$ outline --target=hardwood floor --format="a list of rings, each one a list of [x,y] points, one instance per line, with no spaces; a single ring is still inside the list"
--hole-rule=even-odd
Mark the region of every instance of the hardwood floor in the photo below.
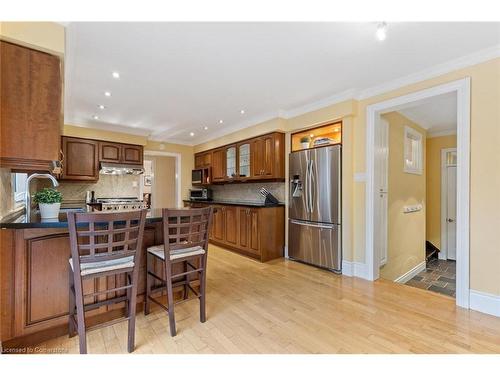
[[[207,323],[199,323],[199,303],[195,300],[176,306],[177,337],[169,336],[167,314],[154,304],[150,315],[137,314],[136,353],[500,353],[500,318],[458,308],[454,305],[454,299],[415,288],[382,280],[373,283],[360,279],[340,276],[295,262],[282,259],[263,264],[211,245],[209,253],[207,295]],[[89,353],[126,353],[127,335],[126,322],[91,332],[87,335]],[[42,352],[78,352],[78,339],[64,336],[44,343],[38,349]]]

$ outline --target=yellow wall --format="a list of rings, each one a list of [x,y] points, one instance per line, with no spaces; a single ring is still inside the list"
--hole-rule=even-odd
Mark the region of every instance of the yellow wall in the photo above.
[[[392,112],[382,115],[389,122],[389,148],[388,179],[388,250],[387,263],[380,270],[380,276],[385,279],[394,280],[403,275],[425,260],[425,182],[426,178],[425,169],[421,175],[404,172],[404,138],[405,126],[409,126],[423,135],[423,150],[425,150],[425,137],[426,131],[418,125],[397,112]],[[402,213],[405,205],[423,204],[424,210],[412,213]],[[425,151],[423,162],[425,167]]]
[[[124,133],[81,127],[70,125],[65,125],[63,131],[63,135],[85,138],[102,140],[125,143],[143,145],[145,151],[157,151],[180,154],[181,158],[181,199],[187,198],[191,184],[191,171],[194,165],[194,154],[192,146],[183,145],[150,141],[144,136],[133,135]]]
[[[9,41],[35,49],[62,56],[64,56],[65,50],[65,29],[62,25],[52,22],[0,22],[0,38],[4,40]]]
[[[359,102],[358,115],[355,120],[354,149],[354,164],[355,172],[365,172],[366,142],[366,107],[371,104],[467,77],[471,78],[471,138],[470,169],[471,173],[470,196],[470,289],[500,296],[500,253],[498,245],[498,228],[500,228],[500,200],[497,195],[500,190],[500,154],[498,150],[500,143],[500,76],[500,57],[486,62],[465,68],[379,95]],[[362,207],[355,211],[354,228],[355,260],[364,262],[365,224],[365,209],[364,204],[365,182],[356,182],[354,202],[363,202]]]
[[[440,137],[428,138],[426,144],[426,229],[426,239],[441,250],[441,149],[456,148],[456,135],[450,135]]]

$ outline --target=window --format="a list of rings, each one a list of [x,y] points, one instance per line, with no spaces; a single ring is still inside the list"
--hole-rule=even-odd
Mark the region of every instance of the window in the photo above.
[[[28,175],[25,173],[13,173],[12,176],[12,180],[14,196],[15,203],[19,203],[24,201],[26,193],[26,182]]]
[[[423,170],[423,155],[422,134],[417,131],[411,127],[405,126],[404,135],[404,172],[408,173],[417,174],[422,174]]]

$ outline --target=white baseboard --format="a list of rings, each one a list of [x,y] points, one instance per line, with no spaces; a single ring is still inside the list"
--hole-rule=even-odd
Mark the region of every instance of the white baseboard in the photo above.
[[[367,267],[365,263],[357,262],[344,261],[346,260],[342,261],[342,274],[345,276],[352,276],[361,278],[366,279],[368,279],[367,274]]]
[[[500,317],[500,296],[474,290],[470,290],[470,309],[474,310],[499,317]]]
[[[426,268],[426,262],[424,261],[419,264],[404,274],[395,279],[394,282],[399,283],[405,283],[411,279],[419,273],[425,270]]]

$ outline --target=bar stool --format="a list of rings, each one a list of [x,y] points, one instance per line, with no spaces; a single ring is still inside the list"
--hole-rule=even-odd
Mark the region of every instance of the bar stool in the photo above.
[[[79,334],[80,354],[87,354],[86,332],[95,329],[128,320],[128,352],[134,351],[136,304],[138,278],[145,221],[147,210],[138,210],[113,213],[82,213],[68,212],[68,219],[71,253],[69,272],[69,337]],[[84,312],[119,302],[125,302],[126,310],[125,316],[111,321],[90,327],[86,327]],[[118,286],[105,290],[94,291],[84,295],[83,286],[84,280],[117,275],[125,275],[125,285]],[[102,300],[96,298],[100,295],[110,293],[116,296]],[[85,298],[93,299],[91,303],[84,303]]]
[[[196,298],[200,300],[200,319],[202,323],[206,321],[205,302],[207,257],[208,251],[208,239],[212,221],[212,207],[197,209],[162,209],[163,223],[163,232],[164,244],[147,248],[147,269],[146,296],[144,310],[145,316],[150,313],[150,301],[157,304],[168,312],[170,331],[171,336],[176,336],[174,305],[183,302]],[[152,293],[167,290],[167,306],[152,296]],[[173,289],[179,286],[183,286],[183,298],[179,301],[174,301],[173,294]],[[191,285],[191,274],[197,274],[200,282],[198,293]],[[155,274],[152,259],[159,261],[162,266],[162,275]],[[173,274],[173,266],[182,262],[183,272]],[[195,296],[189,299],[189,291],[193,292]],[[183,279],[175,282],[174,279]],[[153,285],[154,279],[158,282]]]

